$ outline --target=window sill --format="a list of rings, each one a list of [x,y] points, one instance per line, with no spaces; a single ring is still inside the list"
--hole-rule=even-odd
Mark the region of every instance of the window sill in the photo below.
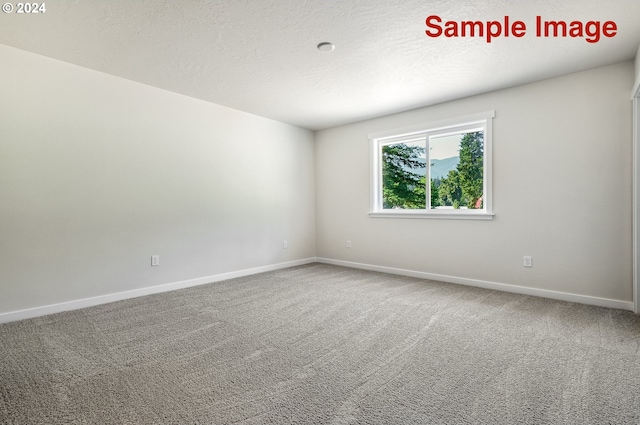
[[[369,213],[369,216],[375,218],[406,218],[429,219],[450,219],[473,220],[493,220],[494,214],[486,211],[470,210],[456,212],[450,211],[440,211],[410,210],[386,210],[384,211],[374,211]]]

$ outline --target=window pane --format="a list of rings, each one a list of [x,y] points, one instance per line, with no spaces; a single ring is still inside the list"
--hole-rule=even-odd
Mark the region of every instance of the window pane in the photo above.
[[[422,140],[391,144],[382,146],[382,181],[383,209],[426,209],[426,140]]]
[[[456,209],[460,208],[479,209],[483,208],[483,161],[484,135],[483,131],[474,131],[455,134],[433,136],[429,138],[430,162],[431,208],[448,209]]]

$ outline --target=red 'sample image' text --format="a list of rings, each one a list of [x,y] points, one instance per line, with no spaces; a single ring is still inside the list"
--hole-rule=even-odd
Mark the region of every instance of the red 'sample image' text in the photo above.
[[[487,43],[491,43],[494,38],[505,37],[512,37],[521,38],[527,34],[527,27],[524,21],[518,20],[513,20],[507,15],[500,21],[496,20],[490,21],[458,21],[450,20],[444,21],[439,15],[430,15],[425,21],[427,28],[425,32],[427,36],[433,38],[444,37],[448,38],[467,37],[484,37]],[[614,21],[563,21],[544,20],[541,16],[536,16],[535,25],[535,36],[550,38],[582,38],[589,43],[597,43],[604,37],[611,38],[615,36],[618,30],[617,25]]]

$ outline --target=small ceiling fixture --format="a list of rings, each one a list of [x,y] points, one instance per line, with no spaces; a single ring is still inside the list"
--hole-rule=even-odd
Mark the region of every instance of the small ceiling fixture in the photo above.
[[[319,44],[318,43],[317,48],[318,50],[324,52],[330,52],[334,50],[335,49],[335,45],[333,43],[327,42],[323,42]]]

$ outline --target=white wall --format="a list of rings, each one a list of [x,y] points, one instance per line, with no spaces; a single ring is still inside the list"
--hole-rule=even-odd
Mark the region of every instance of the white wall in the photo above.
[[[628,94],[635,77],[633,61],[319,132],[315,136],[309,131],[0,45],[0,314],[222,274],[318,257],[377,265],[624,301],[631,301],[631,105]],[[496,216],[493,221],[421,220],[369,218],[369,133],[470,114],[494,108],[494,203]],[[534,256],[533,269],[522,268],[522,255]],[[151,254],[160,254],[161,266],[149,266]],[[289,240],[289,249],[282,250],[283,239]],[[344,247],[349,238],[354,248]]]
[[[637,83],[640,79],[640,45],[636,54],[635,61],[635,80]]]
[[[315,257],[315,228],[313,132],[0,45],[0,308],[0,314],[70,301]],[[150,267],[150,255],[160,254],[160,267]],[[286,251],[281,244],[285,238],[290,244]]]
[[[628,302],[632,299],[631,209],[632,135],[630,91],[634,78],[634,63],[628,62],[403,113],[321,131],[316,134],[317,254],[322,258],[437,274],[448,276]],[[494,221],[370,218],[368,214],[370,202],[370,148],[367,134],[481,112],[494,109]],[[534,267],[529,269],[522,267],[522,255],[533,255]],[[351,250],[344,247],[347,239],[353,241]]]

